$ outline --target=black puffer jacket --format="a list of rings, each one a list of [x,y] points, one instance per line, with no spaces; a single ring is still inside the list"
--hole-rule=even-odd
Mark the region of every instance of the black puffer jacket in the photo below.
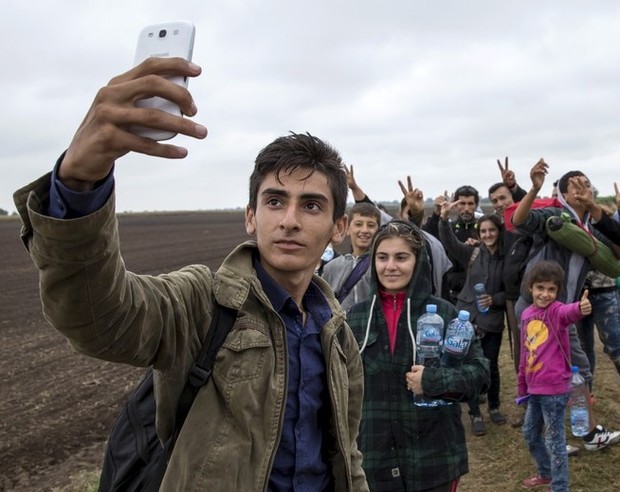
[[[477,328],[485,332],[501,333],[504,328],[505,295],[503,280],[504,249],[501,243],[501,238],[496,252],[492,254],[484,244],[476,247],[463,243],[457,238],[448,221],[440,220],[439,229],[440,238],[449,255],[457,261],[466,272],[466,278],[462,289],[457,297],[457,309],[470,311],[470,319]],[[473,286],[478,283],[484,283],[488,294],[492,296],[492,304],[487,314],[481,314],[477,309]]]

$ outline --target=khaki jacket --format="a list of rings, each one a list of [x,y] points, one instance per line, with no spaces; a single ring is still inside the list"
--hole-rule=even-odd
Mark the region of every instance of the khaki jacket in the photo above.
[[[137,275],[126,270],[119,249],[119,237],[113,195],[101,209],[83,218],[68,220],[53,219],[45,215],[51,177],[47,175],[15,193],[14,199],[23,222],[22,237],[40,274],[40,288],[45,318],[58,330],[66,336],[77,351],[105,360],[155,368],[158,434],[163,441],[170,435],[174,410],[188,373],[210,325],[213,297],[222,305],[238,310],[238,317],[216,358],[212,380],[199,393],[182,429],[160,490],[167,491],[266,491],[282,428],[287,388],[287,351],[285,331],[282,321],[270,304],[252,267],[252,256],[257,244],[249,240],[232,251],[215,275],[204,265],[192,265],[172,273],[156,276]],[[321,329],[321,340],[326,360],[328,384],[332,407],[327,443],[337,491],[368,491],[356,442],[363,398],[363,375],[357,345],[329,286],[316,275],[314,280],[321,288],[333,309],[332,319]]]

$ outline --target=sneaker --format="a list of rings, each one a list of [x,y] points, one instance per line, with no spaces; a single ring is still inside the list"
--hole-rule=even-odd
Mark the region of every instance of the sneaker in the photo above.
[[[489,411],[490,419],[494,424],[498,425],[502,425],[506,423],[507,421],[506,417],[502,414],[500,413],[499,409],[495,408],[497,409],[492,409]]]
[[[566,447],[568,457],[576,455],[579,452],[580,448],[567,444]]]
[[[532,488],[544,485],[547,485],[551,483],[551,478],[544,478],[537,475],[538,476],[531,477],[523,480],[522,483],[522,487],[525,488]]]
[[[602,426],[601,425],[597,425],[593,432],[595,433],[591,438],[585,441],[584,446],[586,450],[590,451],[594,451],[605,448],[606,446],[614,444],[620,441],[620,431],[609,431]]]
[[[487,433],[485,425],[481,415],[470,415],[471,421],[472,433],[477,436],[482,436]]]

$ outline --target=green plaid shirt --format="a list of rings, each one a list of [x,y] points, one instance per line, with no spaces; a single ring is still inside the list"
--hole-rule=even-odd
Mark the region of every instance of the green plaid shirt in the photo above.
[[[386,322],[378,295],[374,310],[370,310],[372,297],[377,291],[376,273],[372,265],[373,288],[369,299],[353,306],[346,316],[361,348],[370,316],[371,322],[367,343],[362,356],[364,368],[364,400],[358,445],[363,454],[363,466],[372,492],[389,491],[419,491],[445,484],[468,472],[467,451],[459,404],[427,408],[413,405],[413,394],[407,390],[405,376],[412,364],[413,348],[407,324],[407,300],[398,322],[395,352],[390,354]],[[489,367],[487,359],[483,356],[479,341],[475,339],[466,358],[442,363],[442,367],[425,369],[422,381],[425,395],[453,401],[465,401],[489,384]],[[427,257],[422,247],[408,293],[410,304],[412,328],[415,336],[417,318],[425,312],[426,303],[438,304],[438,314],[448,323],[457,313],[453,305],[441,299],[431,296],[430,270]]]

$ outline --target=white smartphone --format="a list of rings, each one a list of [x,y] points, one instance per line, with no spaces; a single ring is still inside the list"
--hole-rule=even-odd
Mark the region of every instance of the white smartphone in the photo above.
[[[135,66],[150,57],[180,57],[191,61],[192,59],[195,31],[194,25],[187,21],[175,21],[147,26],[140,32],[134,61]],[[143,108],[152,108],[164,111],[174,115],[181,116],[181,111],[178,105],[159,96],[137,101],[136,106]],[[132,132],[158,141],[167,140],[174,137],[176,133],[162,130],[133,126]],[[170,76],[168,79],[184,87],[188,85],[188,77]]]

